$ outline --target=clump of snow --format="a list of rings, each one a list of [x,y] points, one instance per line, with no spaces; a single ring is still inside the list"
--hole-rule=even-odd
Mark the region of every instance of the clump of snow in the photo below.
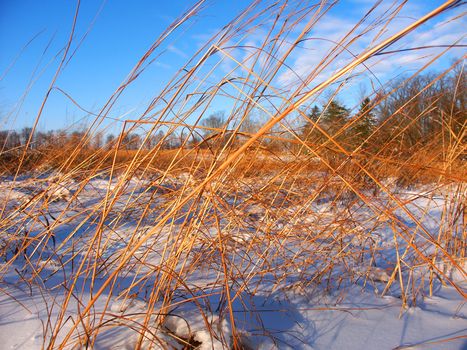
[[[208,317],[208,326],[205,320],[199,313],[184,313],[179,316],[171,315],[167,316],[164,324],[167,329],[179,337],[186,340],[193,339],[196,341],[201,343],[198,349],[203,350],[218,349],[220,350],[225,348],[225,341],[230,342],[231,334],[230,326],[227,320],[223,319],[220,319],[218,315],[213,315]],[[208,327],[212,331],[208,332]]]
[[[60,183],[53,183],[46,189],[47,193],[47,196],[50,201],[54,201],[67,200],[71,199],[72,195],[71,191],[64,185]]]
[[[2,186],[1,188],[0,186],[0,198],[2,201],[6,201],[7,199],[12,200],[22,201],[28,197],[27,194],[24,193],[20,191],[14,189],[10,189],[6,187]]]
[[[372,266],[368,269],[367,274],[368,278],[375,281],[382,282],[387,282],[390,280],[390,276],[384,268]]]
[[[144,310],[147,306],[147,304],[142,301],[132,297],[128,297],[130,298],[124,298],[119,300],[115,300],[111,305],[110,309],[112,312],[119,313],[123,313],[129,310],[136,311],[134,310],[140,311]]]
[[[441,263],[443,262],[436,263],[436,266],[449,278],[453,281],[456,282],[463,282],[467,280],[467,276],[465,272],[467,271],[467,258],[463,258],[465,259],[459,259],[459,261],[457,261],[457,266],[454,266],[451,262]]]

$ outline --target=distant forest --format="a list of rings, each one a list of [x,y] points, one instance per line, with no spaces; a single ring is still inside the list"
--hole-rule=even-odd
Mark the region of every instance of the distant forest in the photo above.
[[[388,149],[411,149],[415,146],[422,146],[432,142],[443,143],[447,139],[460,138],[461,143],[467,135],[462,134],[466,124],[466,75],[461,66],[457,68],[444,75],[429,73],[408,78],[402,78],[392,83],[386,91],[364,99],[357,110],[352,113],[349,108],[335,99],[324,105],[309,106],[308,111],[302,115],[304,122],[294,130],[295,136],[307,144],[315,145],[328,145],[332,148],[328,135],[348,151],[355,149],[365,149],[369,152],[379,150],[383,146]],[[214,144],[223,145],[231,135],[230,122],[222,111],[201,119],[197,131],[189,134],[165,133],[159,129],[154,135],[143,135],[133,132],[127,132],[121,135],[105,134],[100,132],[89,135],[84,130],[68,132],[63,130],[35,131],[29,127],[18,130],[0,130],[0,147],[2,160],[11,159],[13,154],[27,146],[29,150],[37,150],[43,152],[59,148],[65,149],[79,145],[81,150],[112,149],[118,144],[121,150],[151,149],[156,146],[165,149],[202,147],[210,147]],[[286,138],[292,139],[292,134],[288,132],[280,139],[265,140],[264,146],[280,150],[284,147],[291,147]],[[248,137],[248,132],[254,133],[260,126],[258,121],[250,120],[241,126],[239,134]]]

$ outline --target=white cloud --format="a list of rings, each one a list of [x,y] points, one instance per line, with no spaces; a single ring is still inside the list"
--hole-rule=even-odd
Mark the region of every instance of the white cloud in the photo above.
[[[188,58],[188,55],[183,51],[178,48],[172,44],[170,44],[169,46],[168,44],[167,50],[175,54],[180,57],[185,59]]]
[[[340,49],[338,45],[329,41],[339,42],[350,31],[360,18],[341,17],[331,12],[323,18],[310,33],[309,38],[322,38],[323,40],[314,39],[305,41],[301,47],[295,48],[287,63],[292,67],[293,72],[284,68],[277,80],[281,86],[292,86],[300,83],[300,79],[305,79],[320,70],[311,84],[315,85],[349,63],[353,58],[351,53]],[[446,15],[436,18],[418,29],[393,45],[387,50],[396,50],[424,46],[449,45],[463,37],[465,22],[462,18],[452,19],[461,13],[451,13],[451,17],[446,19]],[[375,75],[382,80],[388,79],[397,74],[402,70],[409,70],[419,67],[444,48],[433,48],[431,49],[417,50],[400,52],[392,55],[374,57],[367,64]],[[355,34],[360,32],[365,28],[365,24],[349,37],[356,39],[351,43],[346,39],[345,47],[357,56],[368,47],[374,46],[373,40],[378,43],[389,37],[422,15],[422,7],[414,3],[410,3],[410,6],[404,8],[389,24],[381,36],[382,23],[358,39]],[[336,56],[327,57],[333,48],[340,53]],[[329,59],[328,65],[324,68],[322,63],[324,59]],[[385,11],[375,11],[374,16],[378,16]],[[357,69],[362,72],[367,69],[362,66]],[[372,23],[370,18],[364,23]],[[423,13],[427,13],[428,9],[424,9]],[[373,74],[367,73],[370,77]],[[366,13],[362,11],[360,15]]]
[[[172,69],[172,66],[168,64],[161,62],[157,61],[153,63],[155,64],[154,65],[161,68],[166,69]]]

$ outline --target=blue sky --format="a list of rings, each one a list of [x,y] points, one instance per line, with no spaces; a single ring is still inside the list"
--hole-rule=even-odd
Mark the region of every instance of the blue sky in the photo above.
[[[82,0],[80,8],[75,36],[71,51],[77,50],[56,82],[56,86],[65,91],[86,110],[97,112],[121,83],[144,53],[173,20],[193,5],[192,1],[108,0],[104,2],[89,0]],[[66,44],[77,2],[58,0],[33,1],[0,0],[0,128],[19,128],[32,124],[52,78],[61,58],[60,52]],[[109,115],[120,118],[123,114],[135,119],[173,75],[211,35],[215,33],[249,5],[249,1],[206,1],[198,14],[174,32],[170,40],[162,45],[154,55],[156,59],[126,91],[113,108]],[[348,31],[374,2],[366,0],[342,1],[330,11],[309,36],[338,40]],[[446,19],[461,13],[464,9],[456,9],[421,28],[404,42],[398,43],[399,49],[410,45],[412,40],[424,44],[449,44],[463,37],[465,30],[465,19],[445,23]],[[88,116],[57,90],[53,90],[40,119],[39,128],[44,130],[63,128],[71,124],[89,120]],[[320,59],[319,53],[330,49],[331,43],[311,38],[294,51],[288,62],[295,72],[280,72],[277,80],[278,88],[294,86],[296,75],[306,76]],[[431,55],[437,52],[432,52],[404,54],[373,63],[373,73],[382,81],[417,68]],[[394,24],[394,31],[399,26],[408,24],[416,17],[436,7],[442,1],[410,1]],[[435,65],[433,69],[441,69],[455,57],[460,57],[466,52],[462,49],[454,49]],[[244,44],[259,45],[266,29],[256,27],[251,36],[242,39]],[[339,68],[349,57],[342,56],[334,61],[322,75]],[[224,58],[218,69],[226,74],[235,65]],[[356,53],[371,43],[369,37],[352,45]],[[341,98],[351,105],[357,98],[355,88]],[[78,48],[79,40],[87,30],[91,30]],[[222,99],[214,104],[215,108],[222,109]],[[242,60],[242,55],[236,51],[235,58]],[[244,63],[249,61],[243,56]]]
[[[97,19],[90,32],[58,80],[57,85],[68,93],[83,106],[94,111],[101,106],[125,78],[136,63],[154,41],[174,19],[190,7],[190,1],[152,1],[148,0],[131,2],[119,0],[112,0],[105,2],[86,0],[81,2],[76,33],[78,38],[86,32],[97,14]],[[76,6],[74,1],[51,0],[43,1],[31,1],[1,0],[0,8],[0,74],[4,75],[7,69],[20,53],[14,65],[0,82],[0,107],[3,115],[17,109],[33,75],[36,80],[33,87],[29,92],[17,116],[16,125],[21,126],[31,124],[35,117],[45,93],[61,57],[54,57],[66,44]],[[193,50],[192,43],[178,40],[177,44],[169,47],[167,52],[155,65],[155,71],[141,77],[143,81],[138,91],[130,91],[126,99],[129,103],[137,105],[144,102],[151,95],[173,74],[174,67],[181,66],[188,56],[183,52]],[[61,127],[79,119],[82,114],[73,108],[73,104],[58,93],[53,93],[41,120],[40,127],[47,129]],[[193,25],[193,33],[211,33],[228,20],[232,12],[238,12],[242,9],[241,0],[237,3],[224,1],[222,7],[229,11],[213,13],[217,6],[209,6],[204,13],[200,14]],[[24,49],[25,45],[33,38],[35,39]]]

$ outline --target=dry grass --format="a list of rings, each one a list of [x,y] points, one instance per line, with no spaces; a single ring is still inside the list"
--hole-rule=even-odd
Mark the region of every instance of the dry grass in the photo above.
[[[176,76],[138,119],[125,122],[119,140],[112,149],[86,150],[86,139],[65,149],[33,153],[26,148],[19,151],[4,170],[13,174],[0,215],[0,229],[7,234],[2,246],[5,262],[0,268],[1,275],[20,265],[17,275],[32,287],[46,292],[60,274],[65,295],[56,305],[48,301],[59,314],[44,327],[44,349],[93,344],[101,333],[116,327],[129,327],[139,334],[136,348],[160,345],[169,349],[168,338],[187,349],[199,346],[197,339],[181,337],[167,327],[167,319],[188,305],[198,310],[212,336],[235,350],[246,346],[236,326],[242,320],[237,305],[248,307],[248,297],[257,292],[280,293],[303,292],[320,295],[345,292],[351,285],[373,285],[382,294],[399,291],[403,307],[416,303],[440,281],[457,289],[465,298],[466,292],[450,277],[452,268],[465,276],[467,172],[464,155],[466,126],[454,131],[447,122],[437,135],[449,135],[450,140],[435,138],[420,146],[395,150],[394,143],[401,143],[401,128],[392,129],[387,145],[378,145],[378,129],[366,144],[351,150],[338,136],[350,127],[351,121],[332,134],[311,121],[322,137],[318,143],[304,140],[287,118],[309,119],[302,108],[327,89],[345,91],[344,79],[356,79],[355,69],[388,49],[390,45],[425,22],[451,8],[457,1],[449,1],[386,39],[380,37],[384,28],[397,14],[397,10],[382,15],[380,24],[361,22],[326,55],[300,84],[281,89],[276,80],[291,54],[332,4],[271,4],[273,16],[256,2],[208,42]],[[98,131],[119,94],[142,72],[153,51],[168,40],[172,31],[196,14],[201,3],[179,18],[155,43],[93,121],[86,133],[88,138]],[[185,147],[167,150],[163,140],[148,150],[144,144],[135,151],[121,149],[124,134],[144,124],[146,141],[161,129],[183,141]],[[203,133],[200,118],[219,101],[227,101],[229,121],[223,128],[213,129],[210,139],[188,148],[192,133]],[[372,44],[332,74],[315,84],[319,72],[345,52],[359,32],[374,38]],[[30,184],[37,187],[19,204],[12,205],[12,192],[19,189],[19,176],[28,170],[34,174]],[[241,61],[236,53],[264,22],[270,28],[260,47],[250,48],[246,57]],[[144,309],[138,313],[116,313],[110,309],[113,298],[144,301]],[[443,196],[438,232],[428,229],[423,223],[439,196]],[[255,109],[268,117],[258,131],[246,132],[240,127]],[[91,205],[83,205],[83,197],[97,178],[109,184]],[[224,339],[210,322],[213,312],[229,321],[233,339]],[[382,229],[392,234],[392,256],[377,241]],[[65,202],[54,197],[55,185],[70,189]],[[219,78],[221,62],[233,63],[233,70]],[[406,194],[402,189],[415,185],[425,188],[419,194]],[[386,91],[375,110],[392,92]],[[412,122],[423,119],[423,110]]]

